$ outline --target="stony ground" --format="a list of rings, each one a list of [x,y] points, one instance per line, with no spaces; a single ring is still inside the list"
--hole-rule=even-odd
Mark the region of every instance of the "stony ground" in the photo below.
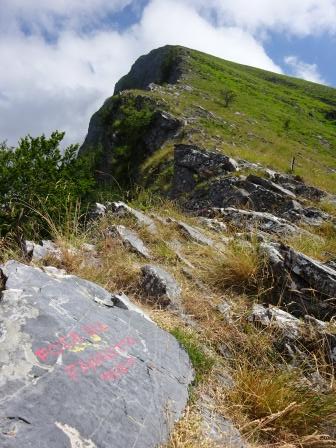
[[[53,243],[46,241],[41,244],[26,242],[26,256],[33,264],[42,265],[50,264],[101,285],[109,291],[123,295],[145,312],[160,326],[174,335],[188,352],[196,373],[184,417],[175,428],[167,448],[228,446],[307,447],[335,446],[335,417],[334,362],[336,358],[336,328],[333,323],[336,276],[332,262],[332,253],[320,253],[322,260],[316,260],[295,249],[303,237],[311,241],[318,237],[321,245],[329,246],[330,235],[321,231],[327,224],[323,220],[316,223],[294,222],[266,212],[257,212],[248,208],[208,208],[204,216],[185,214],[173,202],[160,200],[148,207],[120,202],[97,204],[85,231],[66,235],[59,233]],[[272,190],[283,195],[283,187],[272,184]],[[271,180],[265,180],[265,185],[269,187]]]

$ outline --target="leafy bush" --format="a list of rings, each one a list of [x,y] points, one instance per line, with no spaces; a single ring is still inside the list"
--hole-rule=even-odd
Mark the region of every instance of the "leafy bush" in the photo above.
[[[228,107],[234,102],[236,98],[236,94],[233,90],[229,89],[225,88],[227,89],[223,89],[221,93],[223,99],[224,105],[226,108]]]
[[[0,147],[0,235],[5,235],[11,231],[19,237],[24,233],[26,237],[33,233],[45,234],[47,230],[43,215],[47,215],[50,220],[60,222],[67,212],[70,203],[86,199],[94,186],[91,170],[91,164],[87,158],[77,159],[77,145],[71,145],[62,153],[59,146],[65,134],[55,131],[49,139],[43,135],[36,138],[28,136],[21,139],[17,148],[8,148],[4,143]]]
[[[128,187],[136,175],[139,166],[144,159],[145,151],[145,144],[143,141],[143,136],[153,119],[154,113],[149,104],[144,103],[137,104],[137,100],[130,96],[124,104],[120,105],[118,112],[122,118],[114,121],[112,127],[113,133],[117,132],[119,144],[114,148],[111,163],[111,171],[114,177],[122,187]]]

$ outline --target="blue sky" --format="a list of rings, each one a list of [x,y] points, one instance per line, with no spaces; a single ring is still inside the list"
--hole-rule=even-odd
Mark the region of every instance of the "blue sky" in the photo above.
[[[136,58],[154,48],[167,44],[179,44],[204,51],[226,59],[323,83],[336,87],[336,0],[204,0],[0,0],[0,141],[7,139],[9,143],[14,145],[20,137],[28,134],[37,135],[57,129],[66,131],[66,143],[81,142],[86,133],[90,117],[113,91],[115,82],[127,72]]]

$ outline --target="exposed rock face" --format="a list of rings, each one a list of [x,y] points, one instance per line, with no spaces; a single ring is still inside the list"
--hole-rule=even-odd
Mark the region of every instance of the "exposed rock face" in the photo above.
[[[172,423],[180,417],[188,396],[188,386],[194,375],[187,355],[174,338],[137,312],[113,305],[110,294],[102,288],[92,283],[53,269],[42,270],[13,262],[9,262],[1,268],[7,279],[0,307],[2,341],[0,347],[0,387],[1,391],[0,414],[0,446],[6,448],[40,447],[45,448],[68,448],[79,447],[102,448],[122,448],[134,446],[141,448],[154,448],[166,441]]]
[[[42,244],[38,244],[32,241],[25,241],[25,251],[28,258],[34,261],[39,261],[49,256],[53,257],[57,259],[61,259],[61,253],[60,249],[56,245],[56,244],[49,240],[42,240]]]
[[[333,269],[284,245],[274,243],[272,244],[262,244],[262,248],[268,258],[271,270],[273,274],[275,285],[281,292],[281,296],[289,309],[294,315],[301,315],[310,314],[318,318],[329,319],[336,315],[336,271]]]
[[[327,360],[335,364],[336,362],[336,335],[329,330],[327,324],[308,315],[304,316],[304,320],[296,318],[291,314],[282,310],[278,307],[269,305],[254,304],[253,308],[248,320],[258,327],[272,329],[276,337],[275,341],[278,349],[285,351],[294,357],[298,355],[302,359],[306,356],[301,347],[305,347],[309,352],[323,349]]]
[[[179,144],[175,146],[174,159],[174,169],[173,190],[173,194],[177,196],[182,193],[188,193],[194,190],[198,182],[223,173],[235,171],[238,165],[234,160],[220,153],[205,151],[194,145]]]
[[[158,149],[169,139],[177,136],[179,131],[183,124],[180,120],[174,117],[170,114],[164,111],[158,110],[153,115],[152,121],[150,127],[148,128],[148,132],[145,133],[143,137],[144,146],[150,155],[154,153]]]
[[[284,219],[278,217],[270,213],[265,213],[238,209],[231,207],[217,209],[215,208],[209,211],[210,216],[215,216],[220,217],[227,223],[239,229],[244,230],[255,231],[257,228],[263,232],[280,235],[300,234],[304,231],[300,228]]]
[[[177,82],[182,75],[182,71],[180,66],[181,62],[181,57],[178,57],[175,53],[175,47],[169,46],[170,45],[153,50],[148,54],[140,57],[133,65],[129,73],[125,76],[116,84],[114,94],[117,94],[123,90],[128,89],[145,89],[152,83],[157,84],[168,83],[172,84]]]
[[[119,236],[123,243],[134,252],[143,257],[147,259],[152,258],[151,254],[149,250],[144,243],[135,232],[122,225],[117,225],[110,228],[109,232],[113,235]]]
[[[327,196],[326,192],[320,189],[305,184],[300,177],[282,174],[280,173],[272,172],[271,177],[277,184],[281,184],[288,190],[292,191],[295,195],[303,197],[307,199],[314,200],[320,200]]]
[[[181,288],[179,285],[171,275],[160,267],[151,265],[146,265],[141,268],[143,278],[142,279],[142,286],[144,291],[149,297],[154,299],[157,303],[163,306],[177,305],[180,297],[181,292]]]
[[[313,210],[304,208],[295,198],[294,194],[280,186],[278,186],[272,182],[257,176],[226,176],[210,181],[203,187],[199,187],[193,186],[191,195],[187,203],[188,207],[195,210],[201,210],[211,207],[219,207],[223,208],[230,207],[246,207],[257,212],[267,213],[271,213],[295,222],[302,220],[308,224],[313,224],[315,219],[326,219],[328,215],[319,213],[315,209],[315,216]]]
[[[259,304],[255,304],[249,317],[248,320],[262,327],[272,327],[278,330],[282,333],[284,337],[290,340],[297,340],[301,335],[303,330],[303,326],[300,320],[297,318],[275,306],[264,306]]]
[[[162,109],[162,105],[150,98],[140,95],[130,97],[125,94],[112,97],[105,101],[104,105],[91,118],[87,135],[84,142],[79,151],[79,156],[92,154],[96,157],[95,166],[96,178],[106,183],[114,183],[117,179],[119,183],[126,184],[138,179],[140,165],[168,140],[177,137],[184,123]],[[130,120],[134,128],[118,129],[118,123],[123,122],[127,114],[124,109],[132,108],[133,114]],[[134,137],[136,134],[136,142]]]

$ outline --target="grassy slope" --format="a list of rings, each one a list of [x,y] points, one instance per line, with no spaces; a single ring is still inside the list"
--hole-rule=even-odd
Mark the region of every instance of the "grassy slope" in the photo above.
[[[336,193],[336,122],[326,118],[325,113],[336,109],[336,89],[237,64],[195,51],[190,50],[185,59],[186,66],[184,81],[174,89],[169,86],[163,86],[160,90],[144,94],[164,101],[165,107],[174,114],[189,120],[183,139],[200,144],[208,149],[218,149],[227,154],[254,162],[259,162],[268,167],[283,171],[288,171],[293,156],[297,156],[296,174],[302,175],[306,182]],[[226,88],[232,89],[237,95],[234,103],[228,107],[224,107],[221,91]],[[146,168],[155,168],[160,160],[160,153],[151,161],[147,161]],[[192,92],[181,88],[182,83],[193,87]],[[161,161],[173,150],[162,151]],[[199,106],[210,112],[202,111]]]
[[[323,435],[335,428],[336,410],[336,395],[333,366],[328,365],[319,336],[315,334],[312,326],[309,339],[317,348],[313,351],[298,341],[298,346],[304,355],[302,359],[298,356],[293,363],[288,355],[281,354],[282,334],[274,328],[256,328],[247,318],[254,302],[260,300],[265,289],[264,264],[259,252],[257,239],[252,239],[251,246],[236,240],[226,244],[222,241],[223,234],[201,227],[201,231],[216,243],[213,247],[202,246],[188,239],[176,223],[161,219],[171,217],[194,226],[201,225],[196,218],[185,215],[175,204],[165,200],[160,200],[150,204],[140,198],[133,205],[144,208],[147,212],[162,218],[156,220],[157,231],[154,235],[130,216],[119,216],[112,214],[90,223],[84,232],[77,227],[75,220],[73,232],[67,228],[55,232],[55,239],[62,251],[62,260],[50,258],[40,263],[67,269],[68,273],[96,282],[112,292],[122,291],[146,311],[157,324],[173,334],[188,351],[196,371],[196,381],[191,390],[189,406],[184,417],[176,427],[166,448],[214,448],[219,446],[209,441],[203,433],[201,405],[206,405],[205,396],[210,400],[209,409],[220,416],[231,419],[254,448],[330,448],[335,446],[336,438]],[[147,261],[131,251],[117,239],[103,236],[111,226],[121,224],[137,232],[153,255],[152,263],[160,265],[174,276],[181,286],[183,311],[182,315],[173,310],[161,309],[159,305],[144,296],[140,287],[140,267]],[[89,263],[90,256],[83,248],[83,242],[96,244],[98,262],[93,266]],[[178,242],[180,257],[170,247],[170,241]],[[230,312],[222,314],[217,307],[221,304],[228,305]],[[7,251],[5,259],[21,257]],[[182,316],[187,315],[193,322],[192,326]],[[193,265],[194,269],[187,268],[186,261]],[[234,233],[227,232],[224,236],[233,237]],[[317,388],[320,383],[326,388]]]

